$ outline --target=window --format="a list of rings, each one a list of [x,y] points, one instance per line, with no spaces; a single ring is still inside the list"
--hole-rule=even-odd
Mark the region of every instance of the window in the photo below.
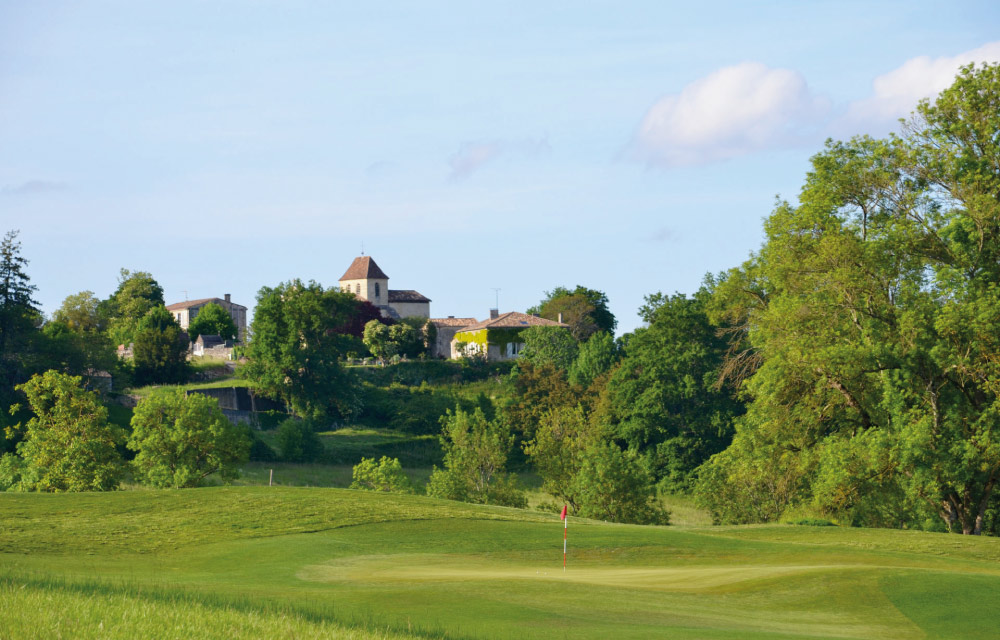
[[[374,286],[375,290],[375,297],[377,301],[380,297],[380,283],[376,282]]]
[[[357,285],[356,283],[356,295],[360,295],[361,291],[361,286],[359,282]]]

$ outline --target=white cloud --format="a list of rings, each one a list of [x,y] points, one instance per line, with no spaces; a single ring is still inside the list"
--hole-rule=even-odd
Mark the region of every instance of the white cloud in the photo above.
[[[537,156],[550,150],[547,140],[543,139],[528,139],[517,141],[469,141],[462,143],[458,151],[449,158],[449,164],[451,168],[450,179],[454,181],[465,179],[486,165],[503,155],[517,155],[525,157]]]
[[[633,156],[652,164],[671,166],[699,164],[731,158],[763,149],[792,146],[803,141],[809,131],[823,119],[828,110],[828,100],[812,94],[802,74],[788,69],[773,69],[757,62],[746,62],[718,70],[686,86],[680,93],[662,98],[645,114],[632,146]]]
[[[909,115],[921,99],[933,97],[952,84],[960,67],[970,63],[993,62],[1000,61],[1000,40],[954,56],[933,58],[926,56],[911,58],[895,69],[874,79],[872,96],[849,104],[846,114],[833,125],[834,132],[840,135],[850,135],[864,132],[879,135],[894,129],[898,119]]]

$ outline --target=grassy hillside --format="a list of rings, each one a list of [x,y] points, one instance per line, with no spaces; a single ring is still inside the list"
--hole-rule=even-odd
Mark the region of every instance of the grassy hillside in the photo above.
[[[656,528],[571,520],[569,569],[562,572],[562,528],[558,518],[532,512],[334,489],[234,487],[178,491],[148,491],[67,495],[0,494],[0,637],[124,637],[153,628],[171,629],[171,637],[208,636],[329,637],[349,627],[359,638],[386,632],[424,637],[515,638],[583,637],[760,638],[981,638],[995,632],[994,613],[1000,605],[1000,541],[915,532],[779,526],[736,528]]]

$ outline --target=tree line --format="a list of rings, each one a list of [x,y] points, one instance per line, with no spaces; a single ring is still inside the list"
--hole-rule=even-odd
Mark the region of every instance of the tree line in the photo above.
[[[475,408],[457,407],[441,417],[442,468],[434,470],[427,490],[433,495],[476,502],[524,505],[512,471],[530,467],[542,477],[545,490],[579,515],[628,522],[667,522],[656,495],[673,492],[691,493],[721,523],[766,522],[797,517],[823,517],[843,524],[953,531],[969,534],[998,533],[1000,442],[996,434],[1000,359],[1000,65],[965,66],[951,87],[919,105],[898,136],[829,141],[812,161],[797,203],[779,202],[764,224],[765,243],[740,266],[707,278],[694,295],[652,293],[639,311],[644,326],[617,338],[605,294],[583,287],[554,289],[532,312],[569,323],[570,330],[535,326],[520,333],[525,347],[514,368],[502,378],[503,391]],[[364,405],[364,388],[343,361],[364,352],[386,361],[428,342],[425,327],[382,327],[377,316],[365,317],[353,295],[296,280],[260,290],[243,375],[259,393],[281,400],[295,416],[320,423],[354,419]],[[113,304],[87,301],[110,339],[168,326],[125,294]],[[53,340],[58,333],[29,314],[20,320],[0,315],[0,355],[6,363]],[[401,488],[393,460],[367,461],[356,470],[358,486]],[[0,314],[13,305],[31,306],[32,287],[15,277],[0,294]],[[156,289],[124,272],[120,289],[154,302]],[[15,273],[21,263],[9,233],[2,268]],[[38,364],[23,358],[5,372],[4,385]],[[38,345],[12,347],[31,324]]]

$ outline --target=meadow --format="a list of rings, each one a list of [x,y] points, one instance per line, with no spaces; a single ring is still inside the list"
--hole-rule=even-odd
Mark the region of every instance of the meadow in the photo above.
[[[741,527],[674,526],[648,527],[570,519],[568,568],[562,571],[562,523],[552,514],[404,496],[324,488],[242,486],[170,491],[145,490],[96,494],[0,494],[0,638],[248,637],[446,638],[982,638],[996,636],[995,612],[1000,606],[1000,540],[921,532],[780,525]]]

